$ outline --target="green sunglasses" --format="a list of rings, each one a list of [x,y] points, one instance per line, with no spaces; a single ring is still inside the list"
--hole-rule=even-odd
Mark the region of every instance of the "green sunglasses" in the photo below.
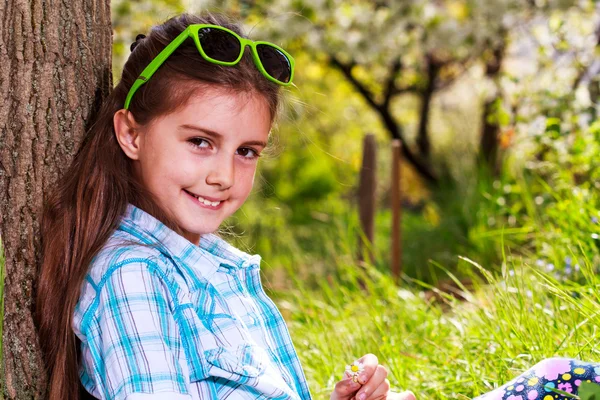
[[[159,53],[143,71],[133,84],[127,96],[124,107],[128,109],[133,95],[143,84],[147,82],[165,61],[188,37],[192,37],[202,57],[209,62],[225,66],[234,66],[241,60],[246,46],[250,47],[254,63],[262,74],[269,80],[281,85],[287,86],[292,84],[295,63],[293,57],[280,47],[270,42],[249,40],[222,26],[209,24],[191,24]]]

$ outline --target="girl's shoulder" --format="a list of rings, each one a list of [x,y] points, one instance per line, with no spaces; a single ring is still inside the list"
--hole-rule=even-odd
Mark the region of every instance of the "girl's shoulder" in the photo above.
[[[94,257],[91,262],[86,279],[99,283],[107,278],[107,275],[112,273],[122,267],[134,263],[147,265],[153,268],[166,268],[165,263],[161,262],[161,250],[156,246],[151,244],[143,243],[128,235],[124,234],[120,231],[116,231]]]
[[[155,246],[139,242],[126,235],[116,231],[101,249],[93,258],[81,287],[80,297],[76,306],[73,323],[75,332],[85,332],[102,298],[114,296],[117,291],[119,297],[130,296],[135,297],[140,295],[139,291],[145,288],[151,288],[153,296],[163,297],[165,304],[176,304],[182,281],[173,272],[172,265],[166,261],[160,250]]]

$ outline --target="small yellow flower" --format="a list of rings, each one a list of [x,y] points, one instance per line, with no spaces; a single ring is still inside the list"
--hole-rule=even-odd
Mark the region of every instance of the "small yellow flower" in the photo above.
[[[355,361],[350,365],[346,365],[345,374],[349,377],[351,377],[356,383],[360,373],[364,371],[364,366],[361,362],[357,361]]]

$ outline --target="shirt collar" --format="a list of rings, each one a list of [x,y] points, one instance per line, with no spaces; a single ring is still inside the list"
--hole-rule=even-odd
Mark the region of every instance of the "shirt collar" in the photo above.
[[[160,251],[166,256],[181,262],[194,269],[194,272],[199,272],[207,281],[216,272],[219,267],[223,267],[234,270],[254,266],[259,267],[261,259],[259,255],[250,255],[234,247],[221,238],[214,234],[206,234],[201,236],[199,245],[194,244],[184,237],[169,228],[149,213],[129,203],[122,218],[119,229],[127,231],[133,229],[143,235],[146,242],[157,246]]]

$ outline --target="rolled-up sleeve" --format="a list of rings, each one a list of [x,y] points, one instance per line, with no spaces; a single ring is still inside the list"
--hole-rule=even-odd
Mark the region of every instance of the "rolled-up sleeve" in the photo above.
[[[87,374],[93,377],[98,393],[107,399],[125,400],[148,399],[191,399],[188,389],[189,385],[187,366],[179,332],[174,315],[174,305],[170,290],[158,269],[154,268],[151,262],[135,261],[122,265],[107,273],[98,287],[98,291],[93,311],[90,315],[85,334],[90,357],[84,358],[83,363]]]

